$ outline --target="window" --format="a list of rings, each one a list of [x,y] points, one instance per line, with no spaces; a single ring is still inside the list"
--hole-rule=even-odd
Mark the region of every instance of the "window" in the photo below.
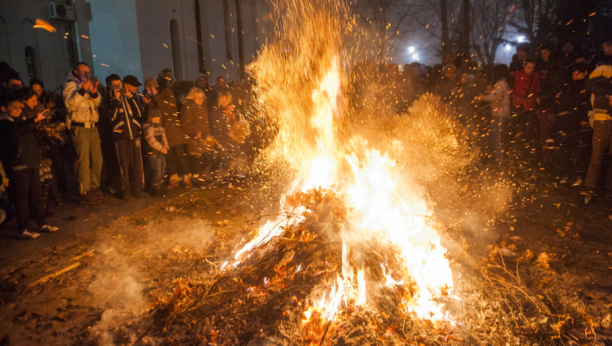
[[[34,48],[30,46],[28,46],[25,50],[25,54],[27,71],[28,79],[30,80],[34,79],[38,79],[40,78],[38,68],[38,57]]]
[[[232,17],[230,5],[229,0],[223,0],[223,6],[224,24],[225,30],[226,52],[226,58],[233,61],[231,52],[232,50],[232,30],[233,32],[231,17]]]

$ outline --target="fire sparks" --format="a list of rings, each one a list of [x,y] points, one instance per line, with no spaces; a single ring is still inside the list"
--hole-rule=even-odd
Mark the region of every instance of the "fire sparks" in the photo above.
[[[278,30],[283,36],[263,48],[256,62],[249,66],[249,70],[258,82],[255,91],[258,110],[277,130],[273,141],[265,150],[259,163],[263,167],[279,167],[280,175],[293,177],[280,200],[279,216],[268,220],[251,240],[235,252],[233,266],[223,266],[227,271],[250,259],[257,250],[264,251],[267,245],[290,230],[295,229],[316,211],[318,200],[332,201],[340,207],[331,211],[332,220],[328,221],[342,242],[341,269],[328,268],[312,274],[329,276],[329,281],[313,290],[305,307],[303,324],[340,321],[357,309],[376,309],[368,304],[368,295],[394,291],[402,300],[401,313],[413,313],[417,318],[438,321],[447,320],[447,315],[437,298],[451,294],[453,287],[452,273],[440,237],[431,223],[433,212],[423,196],[421,187],[403,175],[391,148],[385,153],[374,147],[364,138],[352,132],[347,124],[349,118],[344,86],[348,83],[347,63],[342,48],[343,35],[349,30],[336,20],[345,10],[334,2],[320,0],[324,10],[314,6],[305,6],[299,1],[288,1],[288,13],[282,22],[289,30]],[[384,276],[376,275],[370,263],[360,262],[360,258],[372,243],[384,247],[386,256],[378,255]],[[310,266],[300,264],[292,275],[308,271]],[[402,146],[399,138],[394,145]],[[264,278],[264,287],[270,283]]]

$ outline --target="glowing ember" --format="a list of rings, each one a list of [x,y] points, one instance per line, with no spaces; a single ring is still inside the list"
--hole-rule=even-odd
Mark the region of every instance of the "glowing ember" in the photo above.
[[[311,211],[294,200],[292,195],[316,190],[323,194],[329,194],[338,198],[348,211],[340,233],[342,240],[342,268],[334,282],[328,282],[325,288],[317,290],[319,297],[312,297],[314,304],[305,311],[303,322],[310,323],[316,315],[319,320],[336,321],[341,313],[348,313],[358,307],[367,309],[367,287],[378,287],[367,266],[356,271],[351,264],[351,254],[374,242],[384,245],[395,258],[381,259],[386,289],[402,291],[404,313],[414,312],[421,319],[445,320],[447,316],[435,299],[451,293],[453,286],[452,274],[438,235],[429,222],[434,215],[422,196],[421,187],[410,183],[395,165],[396,159],[375,149],[364,139],[346,130],[344,122],[347,116],[343,86],[347,84],[344,60],[345,53],[341,51],[344,29],[338,27],[337,14],[329,15],[334,11],[342,12],[341,6],[322,9],[297,1],[288,1],[286,16],[282,22],[288,30],[279,30],[284,36],[264,47],[256,62],[248,68],[258,82],[255,89],[259,109],[278,129],[273,141],[263,152],[261,165],[275,165],[283,167],[284,173],[295,177],[280,201],[280,217],[266,221],[253,239],[236,252],[233,267],[248,259],[257,249],[283,234],[285,230],[305,220],[302,215]],[[393,279],[386,269],[388,259],[394,264],[393,273],[399,280]]]

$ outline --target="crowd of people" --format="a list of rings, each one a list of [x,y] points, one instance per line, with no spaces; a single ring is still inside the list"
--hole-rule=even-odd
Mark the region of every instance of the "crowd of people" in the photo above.
[[[103,84],[90,74],[89,66],[82,62],[77,64],[67,77],[61,94],[47,92],[42,81],[32,79],[26,87],[20,76],[5,63],[0,63],[0,170],[2,201],[0,208],[0,222],[15,215],[20,238],[31,239],[40,236],[39,232],[56,232],[58,228],[47,224],[47,216],[68,197],[71,186],[78,185],[78,203],[93,205],[113,194],[123,199],[163,196],[168,190],[202,185],[236,171],[234,163],[239,161],[252,144],[244,141],[250,136],[249,123],[238,114],[232,102],[232,91],[224,77],[218,77],[214,86],[208,85],[209,73],[201,70],[194,81],[177,81],[169,68],[141,83],[136,76],[110,74]],[[469,147],[480,148],[484,162],[502,166],[523,165],[548,165],[560,171],[563,181],[584,187],[585,203],[589,202],[598,186],[607,151],[612,151],[612,39],[603,43],[602,52],[589,60],[568,41],[558,53],[553,46],[542,46],[533,52],[528,45],[520,45],[510,65],[479,66],[463,55],[444,54],[442,64],[429,67],[416,63],[404,66],[402,72],[396,64],[378,66],[369,60],[354,67],[350,80],[349,102],[355,113],[405,115],[418,97],[426,93],[437,94],[442,103],[452,110],[463,140]],[[35,233],[28,225],[31,212],[38,226]]]
[[[5,63],[0,64],[0,149],[0,169],[2,200],[0,207],[0,222],[15,215],[19,238],[30,239],[39,237],[41,232],[54,232],[59,229],[48,224],[46,218],[70,195],[70,185],[78,185],[78,203],[93,205],[113,194],[123,199],[164,196],[169,189],[188,188],[206,184],[214,179],[220,179],[235,168],[231,165],[243,152],[241,148],[250,132],[248,123],[237,114],[232,103],[232,95],[224,77],[218,77],[214,86],[208,84],[208,71],[201,71],[194,82],[181,82],[173,78],[172,70],[166,69],[154,78],[147,78],[142,85],[136,76],[127,75],[122,78],[114,73],[106,78],[104,87],[97,78],[90,76],[90,68],[85,62],[76,64],[63,85],[62,94],[46,92],[42,81],[34,80],[26,87],[19,75]],[[38,224],[35,232],[28,224],[31,212]]]
[[[442,63],[433,67],[424,66],[416,62],[403,67],[402,73],[396,64],[377,66],[371,61],[358,64],[353,71],[351,94],[356,113],[406,114],[415,100],[424,93],[435,93],[447,107],[452,110],[463,141],[468,145],[482,150],[481,158],[487,163],[495,163],[504,168],[511,168],[521,166],[551,170],[559,175],[561,182],[581,187],[587,205],[600,184],[601,171],[608,151],[612,151],[612,83],[612,39],[602,43],[602,51],[592,57],[588,57],[575,47],[573,42],[565,42],[558,51],[551,45],[545,45],[532,50],[528,44],[519,45],[510,65],[479,66],[463,55],[444,54]],[[612,181],[607,181],[607,189],[612,192]]]

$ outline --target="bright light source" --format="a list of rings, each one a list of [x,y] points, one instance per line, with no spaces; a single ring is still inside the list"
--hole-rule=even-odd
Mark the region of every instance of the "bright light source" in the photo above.
[[[518,40],[519,44],[520,43],[524,42],[525,38],[524,36],[519,36],[517,40]]]
[[[512,45],[506,45],[505,48],[507,51],[510,51],[512,47],[510,46]]]
[[[415,47],[411,46],[408,48],[409,53],[411,53],[411,54],[415,52]]]
[[[416,54],[412,54],[411,56],[414,60],[418,61],[419,60],[418,55],[419,54],[414,53]]]

